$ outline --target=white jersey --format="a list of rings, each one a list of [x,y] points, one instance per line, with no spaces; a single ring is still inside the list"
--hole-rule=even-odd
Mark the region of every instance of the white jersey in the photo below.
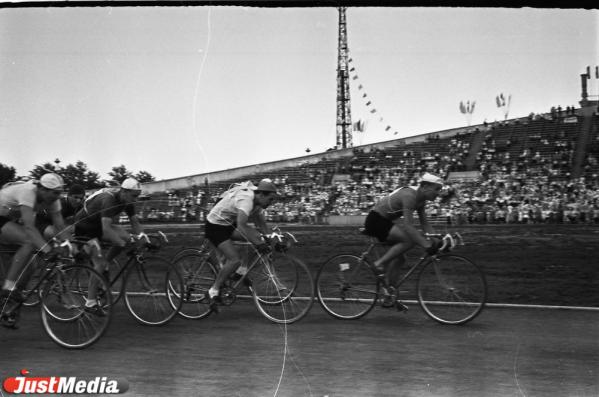
[[[48,205],[37,202],[37,191],[38,187],[32,180],[25,182],[20,181],[6,184],[0,191],[0,216],[5,216],[15,220],[21,218],[20,206],[26,206],[32,208],[34,212],[44,209],[49,213],[60,212],[61,208],[60,200],[57,200]]]
[[[242,184],[235,187],[224,193],[221,199],[211,210],[207,216],[207,221],[213,224],[225,226],[235,225],[239,211],[243,212],[249,217],[261,209],[255,208],[253,203],[255,186],[249,184]]]

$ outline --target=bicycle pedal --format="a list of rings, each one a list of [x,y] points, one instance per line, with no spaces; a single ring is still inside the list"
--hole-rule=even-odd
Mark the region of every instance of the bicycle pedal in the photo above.
[[[395,306],[398,311],[402,312],[406,312],[410,309],[408,307],[398,300],[395,302]]]

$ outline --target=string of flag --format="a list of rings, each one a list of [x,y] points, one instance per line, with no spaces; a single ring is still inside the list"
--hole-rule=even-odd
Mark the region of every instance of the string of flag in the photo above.
[[[361,100],[364,101],[365,106],[369,109],[369,113],[373,115],[378,112],[372,100],[371,100],[362,83],[358,82],[357,90],[361,92]],[[364,132],[366,124],[364,120],[359,120],[353,123],[353,131]],[[354,66],[351,66],[349,70],[350,75],[352,80],[355,81],[359,80],[359,77]],[[393,129],[391,125],[387,124],[384,131],[389,131]],[[381,115],[378,120],[381,124],[386,119]],[[349,58],[347,63],[353,63],[353,59]],[[398,131],[394,129],[394,135],[398,135]]]

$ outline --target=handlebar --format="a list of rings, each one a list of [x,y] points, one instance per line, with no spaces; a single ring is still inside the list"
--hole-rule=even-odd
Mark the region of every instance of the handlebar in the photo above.
[[[454,234],[448,233],[444,235],[442,234],[436,234],[426,233],[424,237],[430,237],[441,238],[443,245],[439,248],[439,252],[450,251],[454,249],[456,245],[465,245],[462,236],[457,232],[452,233]]]
[[[279,227],[280,226],[276,226],[272,228],[272,233],[268,234],[263,234],[263,237],[267,242],[271,240],[275,240],[275,250],[283,252],[288,250],[293,244],[298,242],[294,235],[288,232],[282,232]]]

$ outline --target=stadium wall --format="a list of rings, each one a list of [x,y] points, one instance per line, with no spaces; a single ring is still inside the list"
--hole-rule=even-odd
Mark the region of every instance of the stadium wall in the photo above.
[[[384,149],[389,147],[406,145],[418,142],[424,142],[428,138],[434,136],[443,139],[461,133],[470,133],[478,129],[484,129],[482,125],[463,127],[422,134],[404,138],[357,146],[352,148],[333,150],[321,153],[289,159],[257,164],[194,175],[151,182],[142,184],[143,194],[161,193],[174,190],[188,190],[194,188],[200,188],[206,185],[218,182],[245,178],[253,174],[279,170],[288,167],[295,167],[308,164],[315,164],[325,160],[340,160],[353,156],[354,150],[360,150],[367,151],[377,149]]]

